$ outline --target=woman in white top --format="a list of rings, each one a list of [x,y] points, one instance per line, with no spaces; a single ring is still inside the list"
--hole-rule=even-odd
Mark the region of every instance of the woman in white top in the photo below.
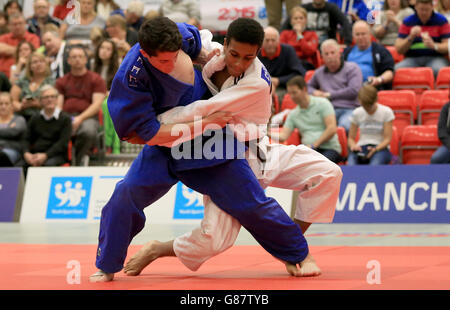
[[[348,145],[350,149],[347,164],[350,165],[364,164],[377,165],[389,164],[391,160],[391,154],[389,150],[389,146],[392,138],[393,122],[395,117],[391,108],[377,103],[377,89],[370,85],[364,84],[358,94],[358,100],[362,106],[353,111],[351,118],[351,124],[348,135]],[[356,140],[359,129],[359,141]]]
[[[414,10],[408,6],[407,0],[386,0],[383,5],[383,9],[380,13],[380,24],[376,24],[374,28],[374,32],[377,39],[379,39],[381,44],[386,45],[394,45],[396,40],[398,36],[398,32],[399,28],[402,23],[403,19],[410,15],[414,14]]]

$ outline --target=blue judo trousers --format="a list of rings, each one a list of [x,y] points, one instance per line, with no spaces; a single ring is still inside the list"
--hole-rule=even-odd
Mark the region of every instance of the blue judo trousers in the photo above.
[[[232,135],[234,155],[238,159],[229,159],[229,152],[220,158],[208,159],[204,157],[197,159],[182,158],[174,160],[170,148],[146,145],[132,164],[123,180],[118,182],[110,199],[102,210],[96,262],[97,268],[109,273],[115,273],[122,269],[131,240],[143,229],[146,220],[144,209],[167,193],[173,185],[180,181],[193,190],[209,196],[217,206],[238,220],[270,254],[281,260],[293,263],[298,263],[304,260],[308,253],[308,245],[298,225],[293,222],[278,203],[272,198],[267,197],[247,162],[241,155],[245,149]],[[178,81],[154,68],[139,52],[140,47],[137,43],[127,54],[114,79],[108,101],[108,107],[116,130],[120,138],[125,140],[136,134],[145,141],[149,141],[159,129],[160,125],[156,119],[157,115],[177,105],[186,105],[205,96],[207,89],[200,72],[195,71],[195,84],[189,85]],[[199,53],[199,40],[198,31],[192,26],[185,24],[177,24],[183,36],[183,50],[191,56]],[[202,136],[184,143],[183,147],[194,149],[193,144],[216,138],[224,140],[231,135],[224,130],[222,135]]]

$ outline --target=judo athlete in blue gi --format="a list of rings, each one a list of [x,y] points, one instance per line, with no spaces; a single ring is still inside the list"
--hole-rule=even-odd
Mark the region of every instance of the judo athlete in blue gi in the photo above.
[[[298,225],[294,223],[275,200],[266,196],[243,154],[246,149],[226,128],[215,134],[210,132],[183,143],[182,148],[190,148],[192,158],[174,158],[171,148],[162,146],[180,138],[171,131],[174,125],[160,124],[157,119],[158,115],[176,106],[185,105],[208,96],[208,91],[199,71],[193,69],[191,58],[196,59],[202,49],[198,29],[187,24],[176,24],[162,16],[145,22],[139,32],[139,42],[127,54],[114,79],[108,101],[108,107],[116,130],[120,138],[135,143],[139,142],[147,144],[133,163],[125,177],[117,185],[109,201],[102,210],[96,266],[101,270],[90,277],[92,282],[111,281],[116,273],[122,269],[129,245],[135,235],[143,229],[145,222],[144,209],[167,193],[179,180],[190,188],[209,197],[220,208],[238,220],[270,254],[283,261],[294,265],[304,260],[308,254],[308,245]],[[210,159],[206,154],[193,154],[197,143],[211,142],[211,138],[223,143],[223,156]],[[254,45],[261,46],[264,35],[262,27],[253,20],[246,28],[249,37],[256,40]],[[227,113],[217,112],[202,120],[207,123],[216,122],[224,127],[227,117]],[[270,78],[263,74],[261,78],[267,79],[267,95],[270,96]],[[228,148],[230,138],[232,142],[232,159]],[[193,128],[194,124],[188,123],[189,128]],[[192,75],[184,74],[192,70]]]

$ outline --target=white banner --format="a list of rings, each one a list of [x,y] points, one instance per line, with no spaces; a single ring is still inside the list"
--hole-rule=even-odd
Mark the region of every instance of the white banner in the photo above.
[[[116,183],[124,177],[128,169],[127,167],[61,167],[47,168],[41,167],[37,168],[31,167],[28,171],[21,213],[20,222],[72,221],[95,222],[100,221],[101,211],[110,198],[114,190]],[[192,223],[199,222],[203,217],[203,202],[202,195],[193,191],[179,182],[165,195],[145,210],[147,221],[151,223]],[[270,188],[266,191],[268,196],[274,197],[283,207],[287,214],[290,214],[291,207],[292,191]]]

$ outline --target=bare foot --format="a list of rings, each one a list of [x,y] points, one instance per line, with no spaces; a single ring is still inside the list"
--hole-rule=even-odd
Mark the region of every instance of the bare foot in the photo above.
[[[112,281],[114,277],[114,273],[107,273],[101,270],[99,270],[99,271],[90,276],[89,281],[92,282],[108,282]]]
[[[159,248],[162,243],[158,241],[154,240],[147,243],[135,254],[133,256],[127,263],[124,269],[125,274],[129,276],[136,276],[140,274],[145,267],[149,265],[153,261],[161,256],[161,251],[160,253]]]
[[[296,264],[285,263],[286,269],[289,274],[293,276],[300,277],[309,277],[318,276],[321,274],[321,270],[320,270],[311,254],[308,254],[306,258],[298,265],[300,265],[300,269],[298,268]]]

